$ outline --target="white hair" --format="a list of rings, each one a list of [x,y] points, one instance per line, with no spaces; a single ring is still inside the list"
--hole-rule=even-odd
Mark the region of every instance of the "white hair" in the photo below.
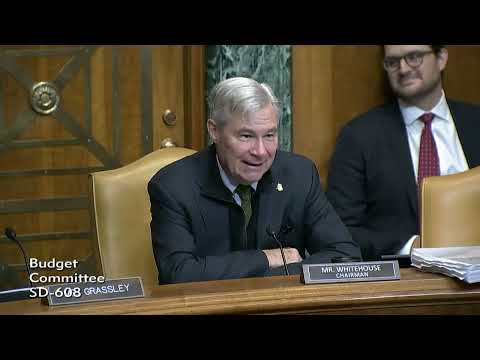
[[[277,120],[278,122],[280,112],[279,108],[280,102],[275,96],[272,90],[267,84],[261,83],[249,78],[239,77],[234,77],[220,82],[212,89],[209,99],[209,118],[213,119],[218,127],[222,127],[231,119],[234,114],[240,114],[244,117],[259,111],[271,104],[275,110]]]

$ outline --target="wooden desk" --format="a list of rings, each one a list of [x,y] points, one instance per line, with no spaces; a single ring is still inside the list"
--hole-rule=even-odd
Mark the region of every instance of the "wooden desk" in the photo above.
[[[92,303],[88,304],[50,307],[41,304],[39,299],[0,303],[0,314],[95,314],[99,315],[112,314],[310,314],[314,313],[327,314],[480,314],[480,284],[468,284],[446,276],[421,272],[413,268],[401,269],[401,281],[391,281],[308,285],[303,285],[298,276],[230,280],[146,287],[146,298]]]

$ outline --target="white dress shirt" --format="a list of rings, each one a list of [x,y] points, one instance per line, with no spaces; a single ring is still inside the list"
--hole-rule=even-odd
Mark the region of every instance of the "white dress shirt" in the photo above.
[[[442,97],[434,108],[429,111],[435,115],[432,122],[432,130],[436,145],[439,159],[440,171],[440,175],[448,175],[468,170],[468,165],[456,130],[454,121],[445,98],[445,94],[442,92]],[[425,111],[415,106],[403,106],[399,104],[402,115],[406,126],[411,156],[416,180],[418,176],[418,167],[420,140],[424,125],[419,117],[423,115]]]
[[[221,178],[224,184],[229,190],[231,192],[234,199],[236,203],[240,206],[241,206],[241,199],[239,195],[235,192],[236,187],[237,188],[238,184],[234,182],[232,182],[223,169],[217,157],[217,164],[220,172]],[[259,182],[255,182],[250,185],[253,189],[255,192]]]

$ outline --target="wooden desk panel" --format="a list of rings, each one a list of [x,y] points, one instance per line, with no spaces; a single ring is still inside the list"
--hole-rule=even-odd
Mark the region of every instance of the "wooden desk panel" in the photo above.
[[[146,286],[146,298],[52,307],[41,305],[39,299],[5,303],[0,303],[0,314],[95,314],[99,315],[116,314],[298,314],[480,314],[480,284],[467,284],[461,281],[441,275],[426,273],[411,268],[401,270],[401,281],[391,281],[306,285],[301,284],[299,276],[241,279],[157,286]]]

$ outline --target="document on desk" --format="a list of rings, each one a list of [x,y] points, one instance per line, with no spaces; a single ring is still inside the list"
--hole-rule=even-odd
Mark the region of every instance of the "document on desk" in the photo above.
[[[456,277],[468,283],[473,283],[480,282],[480,246],[469,246],[465,247],[426,248],[416,248],[412,250],[411,257],[411,265],[425,271],[442,273],[449,276]]]

